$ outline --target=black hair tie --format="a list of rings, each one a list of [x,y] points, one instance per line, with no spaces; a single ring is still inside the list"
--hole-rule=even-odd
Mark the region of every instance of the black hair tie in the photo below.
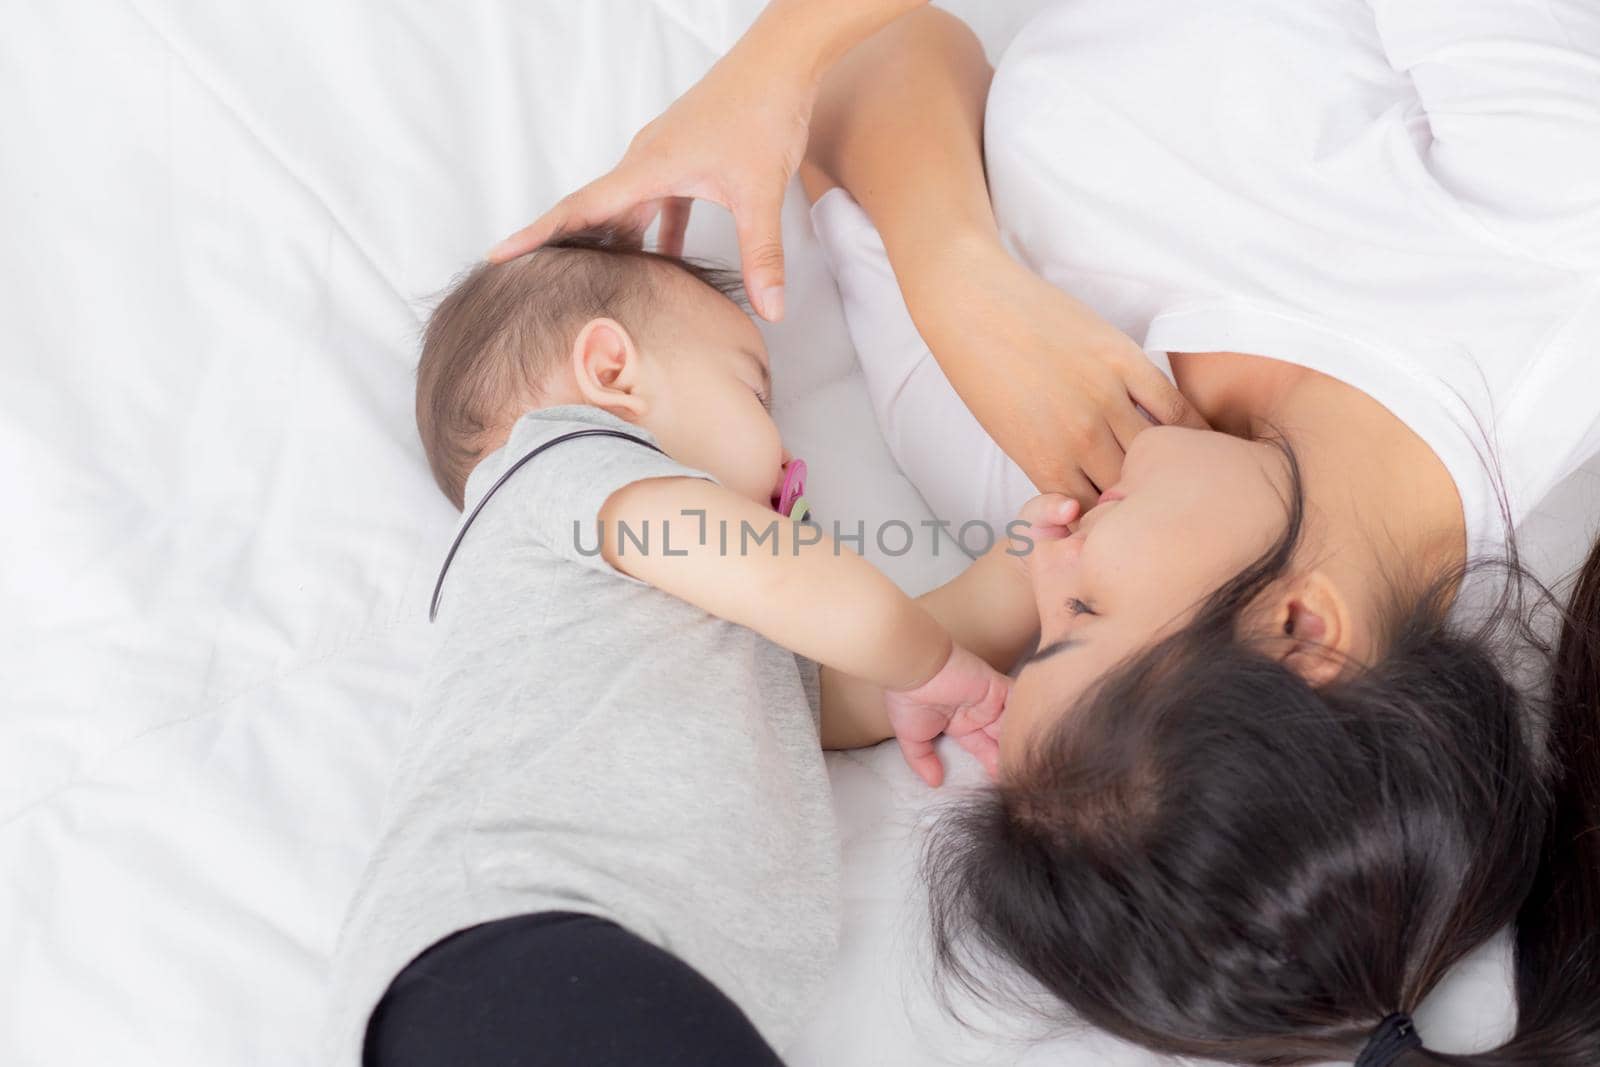
[[[1354,1067],[1388,1067],[1402,1054],[1412,1049],[1421,1048],[1423,1043],[1410,1016],[1404,1013],[1394,1013],[1382,1020],[1355,1061]]]

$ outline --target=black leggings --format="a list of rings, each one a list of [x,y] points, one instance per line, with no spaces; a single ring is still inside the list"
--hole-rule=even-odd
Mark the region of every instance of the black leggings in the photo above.
[[[780,1059],[731,1000],[690,966],[614,923],[577,913],[551,912],[514,917],[476,926],[444,938],[416,958],[396,977],[368,1020],[363,1067],[719,1067],[782,1067]]]

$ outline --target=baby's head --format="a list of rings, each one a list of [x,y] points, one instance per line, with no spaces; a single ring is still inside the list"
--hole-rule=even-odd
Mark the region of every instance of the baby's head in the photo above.
[[[572,234],[501,265],[480,264],[453,288],[429,319],[418,370],[416,413],[419,432],[437,483],[452,502],[461,509],[466,480],[478,461],[504,443],[514,423],[529,410],[567,404],[591,404],[652,432],[666,453],[685,465],[711,473],[728,488],[766,505],[780,483],[787,456],[770,413],[770,371],[763,338],[739,303],[738,276],[690,261],[641,251],[607,229]]]

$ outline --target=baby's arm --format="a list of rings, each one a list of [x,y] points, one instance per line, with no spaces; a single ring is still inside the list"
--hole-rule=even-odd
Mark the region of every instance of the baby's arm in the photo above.
[[[603,524],[602,555],[616,569],[701,607],[710,614],[747,626],[783,647],[889,690],[913,690],[938,675],[954,655],[952,638],[934,617],[861,557],[841,547],[815,527],[795,523],[704,478],[663,478],[636,481],[612,493],[598,514]],[[636,535],[648,530],[648,551],[623,535],[624,526]]]
[[[955,578],[917,599],[948,630],[954,640],[975,652],[998,671],[1008,672],[1037,641],[1039,624],[1037,608],[1027,573],[1016,553],[1027,548],[1027,540],[1012,541],[1002,536],[994,546]]]
[[[1026,573],[1014,552],[1022,551],[1027,542],[1002,539],[952,580],[918,597],[918,603],[946,629],[956,643],[970,650],[999,672],[1008,672],[1038,639],[1038,614]],[[832,749],[853,748],[875,744],[893,736],[882,687],[826,666],[821,670],[823,747]]]

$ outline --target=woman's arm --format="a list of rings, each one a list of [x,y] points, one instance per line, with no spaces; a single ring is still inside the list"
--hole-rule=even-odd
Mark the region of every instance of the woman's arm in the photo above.
[[[960,20],[933,9],[909,14],[856,48],[835,67],[822,86],[814,112],[806,163],[848,190],[872,219],[883,239],[915,324],[953,386],[989,433],[1042,491],[1065,491],[1087,507],[1120,476],[1122,455],[1134,436],[1150,425],[1135,403],[1163,422],[1205,425],[1136,344],[1084,305],[1035,276],[1005,252],[990,205],[982,159],[983,114],[991,72],[979,43]]]
[[[820,79],[839,57],[894,19],[923,4],[926,0],[772,0],[735,46],[698,83],[636,136],[616,168],[563,199],[542,217],[498,244],[488,255],[497,263],[533,250],[557,234],[609,222],[642,233],[660,215],[659,246],[667,254],[680,255],[693,199],[708,199],[730,209],[735,219],[746,288],[758,313],[775,322],[782,317],[784,272],[780,213],[786,188],[803,154],[811,111]]]
[[[805,160],[848,189],[876,225],[897,268],[933,258],[948,259],[953,244],[979,255],[1000,248],[999,232],[990,203],[984,170],[982,134],[987,93],[993,72],[977,39],[959,19],[935,8],[905,18],[853,49],[824,80],[815,104]],[[902,274],[902,284],[926,280],[928,272],[913,269]]]
[[[897,18],[925,4],[927,0],[769,0],[768,4],[730,53],[744,51],[781,63],[786,60],[805,69],[815,85],[842,56]]]

